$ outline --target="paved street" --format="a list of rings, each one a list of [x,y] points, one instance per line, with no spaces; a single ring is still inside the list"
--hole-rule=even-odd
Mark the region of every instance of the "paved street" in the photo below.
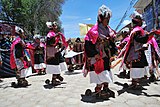
[[[27,79],[31,85],[27,88],[15,88],[11,87],[10,83],[17,80],[14,78],[6,78],[2,80],[5,82],[0,83],[0,107],[93,107],[145,107],[160,107],[160,81],[155,82],[157,83],[146,84],[142,87],[145,89],[135,91],[123,89],[122,84],[125,83],[130,83],[130,79],[124,79],[118,78],[116,74],[118,74],[118,67],[114,67],[116,68],[111,71],[113,72],[114,82],[110,85],[110,89],[114,91],[116,94],[116,98],[111,98],[108,100],[96,100],[92,97],[88,97],[84,96],[85,90],[89,88],[89,89],[94,90],[95,84],[89,84],[89,77],[88,75],[85,79],[83,76],[81,72],[81,70],[76,70],[74,73],[70,74],[63,74],[64,80],[64,84],[61,85],[56,87],[55,88],[45,84],[45,80],[51,78],[51,75],[46,75],[32,76],[28,78]]]

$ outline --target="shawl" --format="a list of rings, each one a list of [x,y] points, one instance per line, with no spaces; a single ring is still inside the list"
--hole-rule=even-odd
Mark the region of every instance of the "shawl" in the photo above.
[[[56,39],[54,46],[56,46],[56,44],[60,41],[61,41],[62,38],[62,42],[65,47],[68,47],[68,44],[64,35],[60,32],[59,33],[57,33],[61,35],[55,36],[58,35],[52,30],[51,29],[47,35],[47,37],[52,38],[50,37],[55,37],[55,41]]]
[[[112,28],[111,30],[110,26],[106,26],[108,27],[108,31],[105,30],[107,29],[100,24],[99,26],[98,23],[97,23],[89,30],[84,39],[88,41],[92,41],[93,44],[95,44],[97,40],[98,36],[99,37],[103,39],[107,38],[106,39],[108,38],[106,37],[113,37],[113,39],[116,35],[116,33]],[[101,29],[99,29],[100,26]],[[109,35],[106,35],[107,34]]]
[[[15,59],[14,56],[14,52],[13,52],[15,45],[19,43],[21,40],[21,38],[20,37],[16,37],[15,40],[13,40],[10,50],[10,61],[11,69],[15,69],[16,67]]]
[[[10,61],[11,69],[15,69],[17,66],[15,60],[14,49],[16,44],[20,43],[22,40],[20,37],[16,37],[15,40],[13,40],[10,51]],[[24,49],[23,53],[24,51],[23,55],[24,54],[25,57],[26,55],[27,61],[23,61],[24,67],[24,68],[28,68],[30,66],[28,62],[29,61],[31,61],[30,57],[31,58],[28,50]]]
[[[128,39],[129,39],[129,40],[125,46],[122,50],[118,57],[118,58],[122,56],[123,54],[124,56],[122,60],[122,63],[120,67],[121,68],[122,67],[124,63],[124,59],[125,59],[127,54],[129,50],[132,39],[130,38],[132,38],[134,33],[138,31],[140,31],[142,36],[143,34],[144,36],[144,30],[140,27],[138,26],[136,27],[132,30]]]
[[[128,36],[120,43],[128,42],[130,39],[130,37]]]
[[[151,44],[159,57],[160,59],[160,49],[156,40],[155,37],[151,37],[153,38],[147,42],[150,44]]]
[[[115,31],[114,31],[108,26],[107,25],[107,29],[101,24],[97,25],[99,24],[97,23],[89,30],[84,39],[86,41],[90,41],[93,43],[91,44],[96,44],[98,37],[104,39],[108,39],[110,37],[115,37],[116,33],[115,35]],[[103,62],[103,59],[101,58],[100,60],[96,61],[94,65],[96,69],[95,70],[96,74],[97,74],[101,73],[104,69],[104,66],[102,66]],[[85,62],[83,70],[84,76],[87,76],[84,74],[87,73],[88,73],[88,71],[86,73],[86,69],[85,69],[86,67],[87,59],[86,55],[85,56],[85,58],[84,59],[86,63]],[[100,50],[99,50],[101,54],[100,56],[102,57],[102,51]],[[85,53],[83,54],[87,54]]]

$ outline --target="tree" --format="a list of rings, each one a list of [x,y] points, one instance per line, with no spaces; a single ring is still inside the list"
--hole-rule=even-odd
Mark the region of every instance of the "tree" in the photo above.
[[[10,21],[17,23],[19,23],[23,25],[23,29],[25,30],[27,34],[31,34],[31,32],[34,28],[35,30],[35,31],[40,33],[41,35],[45,35],[47,30],[46,25],[46,21],[56,21],[59,23],[61,23],[59,19],[59,17],[62,13],[62,5],[64,4],[65,0],[1,0],[2,10],[0,14],[0,19]],[[61,27],[61,24],[60,25]]]

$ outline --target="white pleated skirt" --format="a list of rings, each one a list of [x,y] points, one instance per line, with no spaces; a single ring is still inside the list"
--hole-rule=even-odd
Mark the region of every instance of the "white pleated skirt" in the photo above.
[[[144,76],[145,74],[148,78],[150,75],[149,70],[149,66],[145,66],[144,69],[145,67]]]
[[[47,65],[46,68],[46,73],[49,74],[60,74],[62,72],[68,71],[67,64],[64,62],[63,62],[58,65]]]
[[[45,63],[41,63],[39,64],[34,64],[34,69],[41,69],[46,68],[46,64]]]
[[[49,74],[60,74],[61,69],[60,71],[60,65],[47,65],[46,68],[46,73]]]
[[[130,77],[134,79],[139,78],[140,78],[144,77],[145,73],[145,68],[130,68]]]
[[[113,82],[112,74],[111,71],[106,70],[100,73],[101,74],[96,74],[95,71],[90,71],[89,76],[90,74],[90,83],[94,83],[99,84],[106,82],[109,83]]]
[[[22,78],[32,75],[32,67],[28,67],[30,68],[22,69],[20,72],[20,77]]]
[[[67,62],[63,62],[59,64],[61,65],[60,66],[61,72],[65,72],[68,71],[68,67],[66,63]]]

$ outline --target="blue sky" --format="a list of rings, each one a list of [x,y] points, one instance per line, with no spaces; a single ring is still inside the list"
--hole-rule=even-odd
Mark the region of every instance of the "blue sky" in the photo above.
[[[61,14],[60,19],[62,22],[62,26],[64,29],[64,33],[66,37],[67,38],[71,38],[82,37],[84,36],[80,36],[79,27],[79,23],[94,24],[96,23],[98,10],[101,5],[103,4],[110,8],[112,12],[112,16],[109,24],[111,27],[111,28],[115,29],[119,23],[121,19],[125,12],[128,8],[131,0],[66,0],[65,4],[62,7],[62,16]],[[132,7],[131,9],[128,13],[127,16],[122,24],[119,29],[120,29],[130,20],[129,15],[133,13],[134,9]]]

